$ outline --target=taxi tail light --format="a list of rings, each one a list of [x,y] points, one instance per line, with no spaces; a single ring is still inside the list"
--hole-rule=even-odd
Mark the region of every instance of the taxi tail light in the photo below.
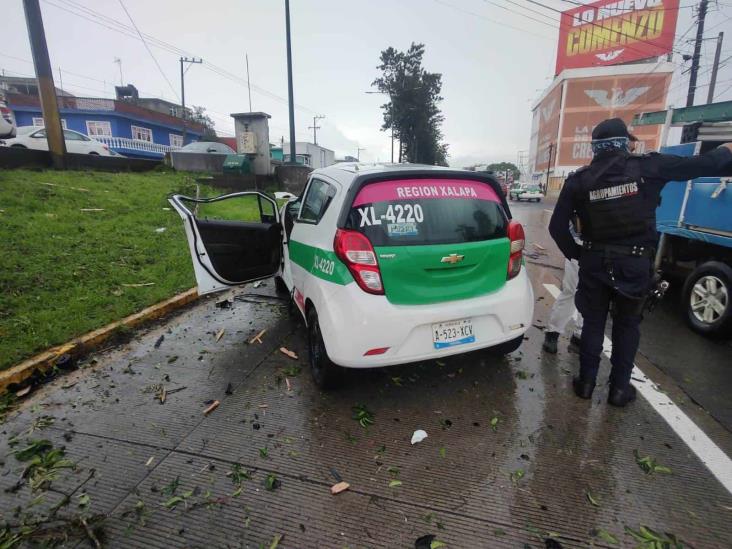
[[[510,255],[508,265],[507,279],[509,280],[517,276],[520,273],[523,256],[523,252],[525,245],[525,235],[523,227],[518,221],[510,220],[508,227],[508,235],[510,242]]]
[[[383,295],[384,291],[381,276],[374,249],[367,237],[359,232],[351,230],[337,229],[334,241],[334,250],[338,258],[346,265],[361,289],[370,294]]]

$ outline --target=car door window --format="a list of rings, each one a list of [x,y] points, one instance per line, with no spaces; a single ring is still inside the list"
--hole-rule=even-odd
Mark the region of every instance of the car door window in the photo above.
[[[34,133],[31,137],[36,138],[45,138],[46,136],[46,132],[45,128]]]
[[[312,179],[304,198],[301,212],[297,220],[303,222],[317,224],[325,213],[336,191],[333,186],[319,179]]]

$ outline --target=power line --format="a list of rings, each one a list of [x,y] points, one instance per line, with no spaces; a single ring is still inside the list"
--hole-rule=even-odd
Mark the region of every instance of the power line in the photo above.
[[[501,26],[509,28],[544,39],[554,41],[554,39],[543,35],[537,34],[522,28],[512,26],[504,22],[498,21],[480,14],[476,13],[448,3],[441,0],[434,0],[436,3],[471,16],[491,22]]]
[[[133,19],[131,15],[125,6],[123,0],[118,0],[121,7],[122,7],[144,45],[146,49],[156,65],[160,73],[168,84],[171,89],[176,97],[179,97],[175,89],[160,65],[139,29]]]
[[[135,34],[133,29],[117,20],[70,0],[42,0],[46,3],[71,14],[106,28],[140,41],[141,37]],[[142,33],[142,37],[155,47],[162,49],[178,56],[194,56],[196,55],[146,33]],[[247,86],[247,81],[223,68],[209,62],[203,68],[242,86]],[[266,96],[283,104],[287,104],[287,99],[251,82],[251,88],[256,92]],[[316,113],[317,111],[296,103],[295,108],[310,113]],[[55,3],[60,1],[63,5]]]

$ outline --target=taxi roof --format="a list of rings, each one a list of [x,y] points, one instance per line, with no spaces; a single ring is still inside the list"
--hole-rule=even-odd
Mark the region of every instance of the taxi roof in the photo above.
[[[440,166],[418,164],[402,163],[376,163],[354,162],[342,162],[324,168],[320,168],[313,171],[314,175],[321,174],[336,180],[345,186],[348,186],[359,178],[359,176],[378,176],[382,175],[387,176],[393,174],[402,174],[407,175],[411,172],[418,172],[423,175],[426,172],[450,172],[473,173],[463,170],[456,170]]]

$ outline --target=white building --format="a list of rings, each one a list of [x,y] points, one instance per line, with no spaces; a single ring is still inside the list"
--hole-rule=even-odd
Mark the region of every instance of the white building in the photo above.
[[[297,162],[313,168],[314,169],[325,167],[335,164],[335,152],[319,145],[306,142],[296,142],[296,146],[295,150],[297,157]],[[285,163],[289,162],[290,148],[290,143],[284,143],[283,150]]]

